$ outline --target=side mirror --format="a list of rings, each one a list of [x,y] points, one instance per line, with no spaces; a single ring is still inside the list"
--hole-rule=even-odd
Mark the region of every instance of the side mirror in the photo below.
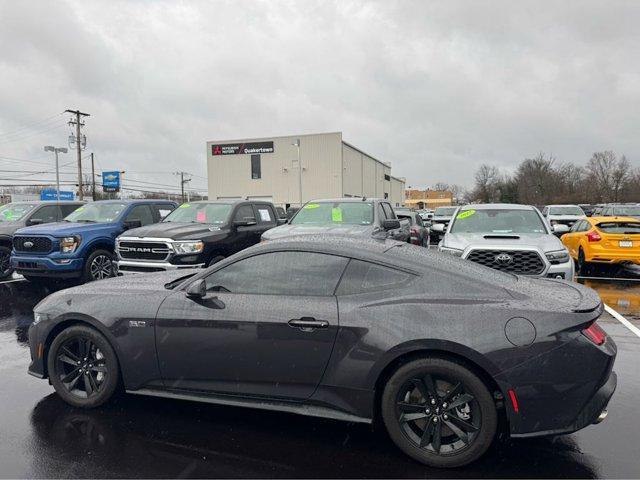
[[[400,221],[396,219],[387,219],[382,222],[382,226],[384,230],[392,230],[400,228]]]
[[[233,225],[237,227],[246,226],[253,226],[257,224],[255,218],[246,218],[243,220],[238,220],[233,222]]]
[[[186,292],[186,297],[193,299],[203,299],[206,295],[207,291],[206,282],[204,279],[200,279],[188,285]]]
[[[563,224],[554,224],[552,227],[553,232],[556,233],[566,233],[570,231],[570,229],[567,225]]]
[[[44,223],[44,220],[42,219],[37,218],[33,218],[28,221],[28,225],[39,225]]]
[[[441,233],[444,232],[445,228],[445,225],[440,223],[436,223],[431,225],[431,230],[435,231],[433,232],[437,232]]]
[[[127,230],[135,228],[138,228],[142,226],[142,221],[138,219],[134,220],[124,221],[124,228]]]
[[[277,224],[278,226],[283,225],[288,223],[288,220],[285,218],[278,218],[277,220]]]

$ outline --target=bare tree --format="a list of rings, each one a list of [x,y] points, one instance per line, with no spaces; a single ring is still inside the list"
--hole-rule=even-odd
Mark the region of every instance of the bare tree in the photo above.
[[[630,163],[624,155],[619,159],[613,151],[603,151],[601,152],[595,152],[587,163],[586,170],[589,183],[592,187],[593,193],[597,196],[597,200],[604,202],[616,202],[620,200],[621,193],[624,188],[625,184],[629,179],[631,171]]]
[[[495,200],[497,196],[497,186],[500,178],[500,174],[497,167],[484,164],[482,164],[476,172],[475,177],[475,188],[473,192],[473,196],[475,200],[485,203],[491,202]]]
[[[448,191],[450,190],[450,186],[446,183],[442,182],[437,182],[437,183],[433,185],[432,189],[438,191]]]

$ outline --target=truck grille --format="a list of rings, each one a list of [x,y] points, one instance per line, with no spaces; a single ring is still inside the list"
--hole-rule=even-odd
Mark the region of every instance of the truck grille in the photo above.
[[[149,242],[143,241],[139,242],[131,241],[123,241],[119,243],[118,250],[119,255],[124,259],[155,261],[165,261],[169,256],[172,251],[169,245],[164,242]]]
[[[468,255],[467,259],[485,266],[499,270],[516,274],[529,275],[539,275],[544,271],[545,265],[542,259],[538,253],[534,251],[518,250],[472,250]]]
[[[16,251],[34,253],[49,253],[52,249],[52,240],[46,237],[26,236],[15,236],[13,240],[13,246]]]

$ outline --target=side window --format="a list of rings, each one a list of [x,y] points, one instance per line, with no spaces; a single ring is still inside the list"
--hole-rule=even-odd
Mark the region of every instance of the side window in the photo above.
[[[48,205],[40,208],[32,215],[31,214],[30,220],[38,220],[42,223],[50,223],[55,222],[59,220],[59,210],[57,205]]]
[[[160,221],[164,219],[168,214],[172,212],[175,208],[173,205],[169,204],[156,204],[152,207],[155,212],[156,212],[158,220]]]
[[[421,216],[416,214],[415,217],[415,221],[416,225],[423,227],[423,222]]]
[[[82,206],[78,204],[61,204],[60,207],[62,214],[62,218],[64,218],[68,215],[73,212],[80,207]]]
[[[387,216],[382,204],[379,204],[378,210],[379,208],[379,214],[381,222],[387,219],[389,219]]]
[[[155,222],[149,205],[136,205],[127,215],[124,222],[128,222],[138,220],[140,221],[142,226],[151,224]]]
[[[585,221],[581,221],[581,226],[579,231],[584,232],[585,232],[591,229],[592,227],[592,226],[589,222]]]
[[[336,295],[347,295],[372,292],[391,289],[410,281],[414,276],[410,274],[386,267],[371,263],[358,260],[351,260],[340,282]]]
[[[347,263],[348,259],[341,257],[309,252],[274,252],[255,256],[241,260],[213,273],[206,278],[207,290],[233,293],[305,296],[328,296],[332,295]]]
[[[396,219],[396,216],[389,203],[383,203],[382,205],[385,212],[387,218],[390,219]]]
[[[256,215],[257,220],[261,224],[275,224],[275,215],[271,207],[267,205],[255,205]]]
[[[243,205],[238,208],[234,217],[234,221],[248,221],[246,220],[256,221],[254,211],[251,205]]]
[[[574,224],[570,229],[571,234],[572,233],[582,231],[580,230],[582,222],[583,221],[579,221],[575,223]]]

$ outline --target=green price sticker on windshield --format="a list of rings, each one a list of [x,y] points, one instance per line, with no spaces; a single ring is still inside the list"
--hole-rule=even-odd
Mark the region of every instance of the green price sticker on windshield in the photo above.
[[[320,207],[320,205],[318,204],[308,204],[304,206],[304,209],[315,209]]]
[[[186,203],[181,205],[180,204],[179,208],[189,208],[190,206],[190,204]]]
[[[456,218],[459,219],[464,219],[472,216],[477,212],[474,210],[467,210],[458,214]]]
[[[341,223],[343,221],[342,216],[342,210],[339,208],[332,208],[332,221],[337,223]]]

